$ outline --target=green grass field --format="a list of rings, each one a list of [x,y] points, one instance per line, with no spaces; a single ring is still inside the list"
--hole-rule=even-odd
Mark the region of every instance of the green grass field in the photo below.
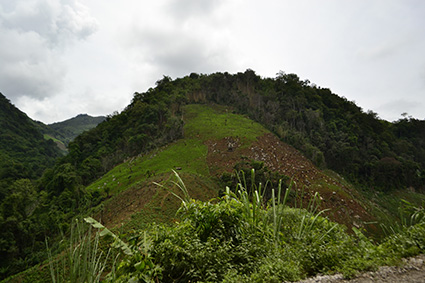
[[[228,136],[245,138],[246,142],[241,146],[247,146],[258,137],[267,132],[261,125],[243,116],[231,113],[230,109],[220,106],[194,105],[187,105],[184,109],[184,138],[177,141],[162,148],[155,150],[149,154],[144,156],[133,158],[117,166],[86,188],[89,191],[100,190],[102,193],[107,187],[110,194],[114,194],[124,190],[138,183],[143,182],[153,176],[169,172],[175,168],[184,173],[188,173],[200,175],[210,179],[206,158],[208,149],[204,142],[211,139],[221,139]]]
[[[198,104],[191,105],[187,105],[184,112],[185,122],[184,132],[186,137],[195,138],[199,138],[204,141],[208,139],[221,139],[228,136],[237,137],[243,137],[248,139],[248,141],[253,141],[258,137],[268,132],[264,127],[244,116],[231,113],[233,111],[227,107],[221,106],[214,106],[214,107]]]

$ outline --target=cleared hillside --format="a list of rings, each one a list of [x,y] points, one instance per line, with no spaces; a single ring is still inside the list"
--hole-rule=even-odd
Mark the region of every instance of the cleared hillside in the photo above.
[[[115,225],[128,221],[135,221],[133,214],[145,217],[144,209],[158,208],[149,212],[161,218],[160,214],[166,211],[168,219],[172,219],[176,210],[179,206],[179,200],[152,184],[152,181],[159,182],[168,178],[172,170],[178,170],[194,198],[206,200],[218,196],[218,191],[223,189],[222,177],[236,172],[237,164],[263,163],[265,168],[282,176],[286,176],[285,180],[288,186],[291,179],[295,182],[294,203],[298,197],[298,206],[306,206],[317,191],[321,196],[321,209],[330,209],[329,214],[332,220],[350,226],[364,227],[364,222],[370,222],[373,218],[357,193],[322,171],[295,149],[283,142],[259,124],[246,117],[232,113],[232,108],[216,105],[188,105],[183,108],[184,126],[184,138],[145,155],[132,158],[117,166],[102,177],[87,187],[88,191],[108,198],[114,196],[106,201],[97,217],[107,225]],[[172,206],[175,209],[170,211],[168,206]]]
[[[172,168],[181,175],[193,197],[205,200],[222,194],[226,186],[234,189],[238,180],[235,170],[249,176],[252,168],[256,173],[255,178],[247,177],[248,188],[260,183],[274,189],[282,178],[284,187],[293,183],[289,201],[295,207],[307,207],[314,196],[330,218],[349,227],[364,228],[376,233],[376,219],[394,224],[397,220],[402,197],[418,205],[425,197],[419,193],[424,187],[425,177],[423,159],[423,121],[404,119],[394,123],[381,120],[372,112],[365,112],[353,103],[292,74],[279,73],[275,79],[258,77],[252,70],[237,74],[219,73],[208,75],[195,74],[175,80],[165,77],[157,82],[156,86],[143,93],[135,93],[133,100],[121,113],[116,113],[94,128],[79,135],[69,145],[69,154],[59,160],[54,168],[47,170],[37,182],[37,196],[41,200],[32,219],[39,240],[43,233],[54,236],[79,213],[88,213],[92,207],[96,207],[91,214],[111,228],[123,225],[123,230],[143,227],[153,222],[171,222],[180,202],[168,191],[153,184],[155,182],[174,187],[168,181]],[[269,190],[265,195],[266,200],[272,196]]]

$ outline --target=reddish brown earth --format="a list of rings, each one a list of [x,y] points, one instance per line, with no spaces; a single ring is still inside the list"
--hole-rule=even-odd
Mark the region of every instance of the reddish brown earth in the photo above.
[[[135,186],[130,188],[116,196],[114,198],[113,202],[109,201],[104,203],[104,207],[100,210],[102,211],[94,217],[107,227],[111,228],[119,225],[130,219],[131,215],[139,211],[144,208],[146,204],[150,202],[152,198],[155,194],[156,186],[152,183],[148,183],[140,186]]]
[[[245,160],[251,160],[262,161],[271,170],[290,177],[296,183],[293,187],[298,197],[298,207],[301,201],[306,208],[314,194],[318,192],[321,198],[320,209],[331,209],[326,213],[332,220],[350,226],[362,227],[364,222],[374,220],[363,206],[357,201],[358,197],[355,192],[351,191],[336,179],[329,176],[319,169],[293,147],[280,141],[275,135],[269,133],[259,137],[256,141],[250,142],[245,138],[229,137],[219,140],[207,140],[208,152],[206,159],[211,175],[218,178],[225,172],[232,172],[236,163]],[[108,227],[114,227],[130,219],[132,215],[144,209],[148,203],[155,202],[155,207],[163,207],[170,204],[170,198],[175,198],[168,193],[163,192],[158,196],[158,187],[151,182],[161,182],[169,176],[157,177],[148,182],[139,184],[115,196],[113,201],[104,203],[103,210],[95,217]],[[205,200],[218,196],[205,185],[188,175],[182,177],[188,187],[193,189],[190,193],[193,198]]]
[[[364,222],[373,220],[372,216],[368,213],[366,209],[356,201],[357,196],[337,180],[327,175],[320,170],[297,150],[291,146],[280,141],[275,135],[269,133],[260,137],[248,147],[246,146],[247,142],[243,139],[232,137],[207,142],[208,149],[207,162],[209,166],[211,174],[218,177],[225,172],[232,172],[236,163],[246,159],[251,160],[262,161],[270,170],[278,172],[292,178],[296,185],[295,188],[300,196],[303,191],[303,204],[305,208],[309,201],[317,191],[321,195],[321,200],[320,209],[330,208],[328,214],[332,220],[347,225],[348,227],[355,226],[360,227]]]
[[[154,177],[145,182],[139,183],[115,196],[111,200],[104,202],[103,206],[100,211],[93,217],[109,228],[117,227],[130,220],[133,214],[140,212],[142,210],[147,209],[148,213],[152,213],[156,214],[160,213],[164,214],[166,220],[172,221],[172,218],[180,205],[180,201],[165,189],[160,187],[153,182],[162,183],[170,178],[171,173]],[[189,191],[189,194],[193,199],[208,200],[218,196],[218,189],[209,184],[199,177],[184,173],[180,173],[181,178],[183,179]],[[176,193],[181,195],[178,188],[168,183],[167,187],[171,189]],[[154,206],[154,211],[151,210]],[[166,213],[171,211],[171,213]]]

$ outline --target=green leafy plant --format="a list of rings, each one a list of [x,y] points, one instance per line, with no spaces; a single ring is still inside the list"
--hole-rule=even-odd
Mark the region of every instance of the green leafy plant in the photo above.
[[[99,242],[100,233],[95,233],[93,236],[91,225],[88,229],[77,218],[71,227],[69,239],[67,239],[69,247],[63,252],[54,257],[53,257],[51,249],[49,248],[47,240],[46,241],[49,257],[49,262],[51,278],[52,282],[99,282],[107,264],[107,261],[110,255],[110,249],[106,254],[100,249]]]
[[[330,273],[341,272],[347,277],[352,277],[359,271],[376,269],[379,265],[396,263],[401,257],[414,255],[425,251],[425,224],[422,217],[423,209],[412,207],[402,208],[412,211],[412,226],[402,227],[399,233],[394,233],[378,245],[368,238],[358,229],[353,229],[355,235],[348,234],[345,226],[332,222],[323,216],[325,211],[319,211],[319,194],[314,195],[305,209],[287,207],[287,201],[292,185],[283,192],[282,181],[276,189],[271,189],[271,198],[266,202],[262,184],[254,185],[249,192],[242,183],[246,184],[244,174],[240,175],[240,182],[234,191],[227,187],[223,196],[209,201],[192,200],[185,185],[179,174],[174,171],[171,179],[157,185],[176,196],[182,203],[177,215],[179,221],[172,225],[152,225],[144,231],[136,231],[125,241],[91,217],[84,220],[99,230],[98,235],[110,237],[114,240],[112,246],[123,253],[120,262],[115,264],[105,280],[111,282],[257,282],[266,279],[270,282],[294,281],[320,273]],[[255,184],[255,170],[251,170],[250,184]],[[93,257],[93,262],[100,261]]]

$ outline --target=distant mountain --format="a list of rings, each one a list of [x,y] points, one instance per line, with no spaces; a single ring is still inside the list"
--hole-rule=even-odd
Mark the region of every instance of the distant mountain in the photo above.
[[[52,124],[47,125],[47,127],[43,127],[44,131],[45,137],[51,139],[56,142],[59,147],[63,150],[65,150],[70,141],[71,141],[80,134],[95,127],[106,119],[106,117],[102,116],[93,117],[86,114],[80,114],[75,117],[61,122],[57,122]]]
[[[2,199],[6,193],[6,188],[14,181],[18,179],[25,178],[34,179],[40,176],[46,168],[53,166],[55,159],[61,155],[59,151],[53,142],[44,138],[39,126],[24,113],[14,106],[4,95],[0,93],[0,189],[0,199]]]

